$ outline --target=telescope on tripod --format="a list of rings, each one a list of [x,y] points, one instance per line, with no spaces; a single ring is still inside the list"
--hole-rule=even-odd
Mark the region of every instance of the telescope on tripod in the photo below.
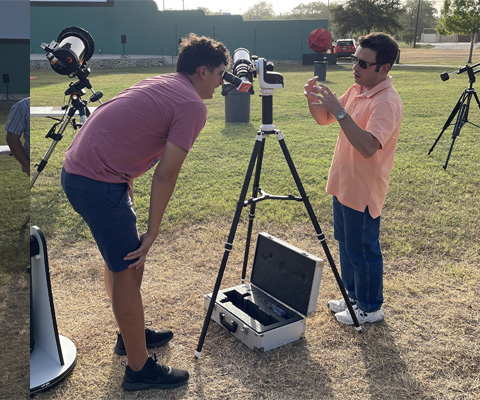
[[[479,72],[480,68],[476,70],[474,69],[480,66],[480,63],[472,65],[466,65],[450,73],[443,72],[440,76],[443,82],[449,79],[450,75],[462,73],[466,71],[469,79],[469,87],[465,89],[459,99],[443,127],[441,131],[428,153],[428,155],[432,152],[437,143],[446,129],[452,125],[452,121],[457,117],[454,124],[454,128],[452,134],[452,140],[443,169],[446,170],[453,148],[456,139],[459,135],[462,128],[466,122],[479,128],[480,126],[473,123],[468,120],[468,115],[472,97],[475,98],[478,107],[480,110],[480,101],[473,87],[473,83],[476,81],[475,74]]]
[[[46,52],[46,56],[53,70],[61,75],[66,75],[71,78],[78,78],[77,82],[71,82],[64,94],[69,97],[67,104],[62,107],[64,113],[61,119],[53,125],[47,134],[45,138],[51,138],[53,141],[41,161],[36,165],[36,170],[30,182],[30,188],[33,187],[38,177],[47,164],[50,157],[59,141],[63,138],[65,129],[71,123],[75,131],[85,123],[90,114],[87,103],[100,101],[104,94],[100,91],[96,92],[93,88],[88,78],[90,74],[90,70],[87,66],[87,62],[92,56],[94,52],[94,42],[92,36],[85,30],[76,26],[63,29],[58,36],[57,41],[53,41],[49,44],[43,42],[41,46]],[[93,92],[89,100],[83,100],[82,96],[86,95],[86,88]],[[82,122],[77,124],[73,117],[78,112]]]
[[[257,203],[267,200],[290,201],[303,202],[315,230],[317,238],[321,244],[351,316],[357,331],[361,331],[361,328],[326,242],[326,238],[321,229],[287,147],[282,133],[276,129],[273,123],[273,96],[275,89],[284,88],[283,76],[279,73],[274,71],[274,65],[265,59],[254,56],[250,57],[250,53],[245,48],[239,48],[233,54],[233,73],[226,73],[223,78],[234,85],[239,90],[253,92],[252,83],[254,78],[258,78],[262,100],[262,123],[255,139],[255,145],[249,163],[228,238],[225,246],[225,250],[212,294],[208,295],[210,299],[201,333],[195,353],[195,358],[200,357],[208,328],[214,310],[217,306],[217,298],[230,253],[233,248],[233,244],[242,209],[246,207],[250,208],[242,273],[242,284],[245,280],[253,225]],[[275,135],[278,141],[300,195],[276,195],[268,193],[261,188],[260,183],[261,173],[264,156],[265,140],[269,135]],[[239,324],[226,321],[223,313],[221,317],[222,325],[235,335],[246,335],[246,327],[240,328],[241,332],[236,332]],[[247,192],[255,168],[252,197],[246,199]]]

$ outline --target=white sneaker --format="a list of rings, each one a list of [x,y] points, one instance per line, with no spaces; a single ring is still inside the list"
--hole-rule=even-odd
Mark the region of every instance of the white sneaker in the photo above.
[[[367,323],[378,323],[384,321],[384,313],[382,309],[372,312],[367,313],[359,309],[356,304],[353,308],[358,320],[360,325]],[[335,314],[336,320],[341,323],[347,325],[355,325],[352,318],[347,308],[347,310],[342,311]]]
[[[347,310],[347,305],[344,299],[339,300],[332,300],[328,301],[327,306],[333,313],[336,313],[341,312]],[[349,299],[352,305],[352,306],[356,304],[356,300]]]

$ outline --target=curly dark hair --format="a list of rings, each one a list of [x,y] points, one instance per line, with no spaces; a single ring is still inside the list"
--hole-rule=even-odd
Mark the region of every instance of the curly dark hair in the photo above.
[[[228,67],[230,63],[230,53],[224,44],[213,39],[203,36],[200,37],[193,33],[190,33],[187,37],[180,39],[179,52],[176,71],[190,75],[194,74],[196,70],[199,66],[205,66],[210,70],[212,70],[223,64]]]
[[[368,48],[376,52],[376,62],[382,64],[390,64],[392,67],[397,58],[399,50],[398,44],[393,37],[387,34],[379,32],[374,32],[360,38],[358,42],[360,46],[364,48]],[[377,68],[378,71],[378,65]]]

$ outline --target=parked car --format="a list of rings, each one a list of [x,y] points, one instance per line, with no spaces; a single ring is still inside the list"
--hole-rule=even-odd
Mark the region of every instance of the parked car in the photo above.
[[[355,53],[356,49],[356,44],[354,39],[338,39],[334,48],[334,54],[335,54],[337,58],[346,58],[350,57]]]

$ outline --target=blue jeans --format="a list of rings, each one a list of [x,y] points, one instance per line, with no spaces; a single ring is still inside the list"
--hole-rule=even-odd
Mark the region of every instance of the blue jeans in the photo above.
[[[383,260],[379,241],[380,217],[372,219],[367,207],[363,213],[342,205],[334,195],[333,204],[334,237],[339,243],[340,258],[342,281],[350,298],[356,300],[359,308],[366,312],[372,312],[380,309],[383,302]]]

